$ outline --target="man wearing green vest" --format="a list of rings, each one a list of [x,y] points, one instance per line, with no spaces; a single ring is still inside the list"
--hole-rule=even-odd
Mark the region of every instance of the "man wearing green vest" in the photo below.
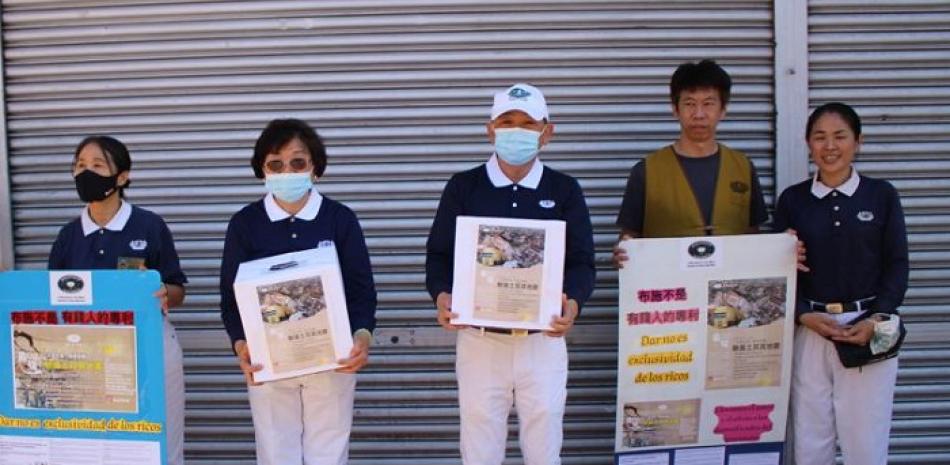
[[[711,59],[697,63],[685,63],[679,66],[671,78],[670,93],[673,114],[680,123],[680,136],[674,143],[649,155],[632,168],[616,223],[621,229],[620,241],[630,238],[676,237],[754,233],[767,219],[766,206],[754,166],[745,155],[718,142],[716,138],[717,125],[725,115],[731,89],[731,77]],[[619,267],[628,259],[625,250],[616,246],[614,250],[614,262]]]

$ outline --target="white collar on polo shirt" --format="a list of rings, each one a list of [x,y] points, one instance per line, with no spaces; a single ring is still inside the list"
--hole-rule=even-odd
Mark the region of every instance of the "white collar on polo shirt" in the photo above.
[[[851,175],[844,183],[836,188],[829,187],[819,180],[817,170],[813,178],[811,188],[811,193],[816,197],[820,199],[825,197],[835,190],[844,194],[849,197],[853,196],[859,186],[860,178],[856,169],[853,165],[851,168]]]
[[[129,220],[132,210],[131,204],[121,199],[120,207],[117,212],[107,224],[102,228],[96,223],[92,219],[88,211],[88,206],[84,207],[80,215],[82,229],[85,237],[102,229],[106,229],[112,231],[122,231]]]
[[[271,222],[277,222],[288,218],[292,216],[308,221],[312,221],[317,215],[321,207],[323,198],[316,188],[311,188],[309,197],[303,208],[295,215],[291,215],[280,207],[274,199],[272,194],[268,193],[264,199],[264,206],[267,214]]]
[[[486,164],[488,176],[492,184],[497,188],[506,187],[515,184],[502,171],[498,162],[497,155],[493,154]],[[532,189],[537,189],[543,173],[543,165],[540,158],[536,158],[531,169],[525,177],[517,183],[520,186]]]

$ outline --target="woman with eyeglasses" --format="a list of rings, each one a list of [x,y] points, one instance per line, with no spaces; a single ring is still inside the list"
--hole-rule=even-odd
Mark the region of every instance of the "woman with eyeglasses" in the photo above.
[[[257,140],[251,162],[255,175],[264,181],[267,193],[263,198],[244,207],[231,218],[226,232],[220,283],[222,318],[247,383],[255,433],[258,465],[347,464],[355,389],[355,373],[367,363],[372,330],[375,326],[376,293],[368,254],[362,230],[355,214],[341,203],[320,194],[314,184],[324,173],[327,163],[325,148],[321,139],[307,123],[294,119],[278,119],[270,122]],[[253,381],[252,374],[262,368],[258,365],[252,365],[232,285],[241,262],[312,248],[331,240],[337,249],[354,343],[352,351],[337,370],[259,384]]]
[[[78,217],[63,227],[53,245],[48,260],[49,270],[83,269],[153,269],[159,272],[163,284],[156,294],[163,312],[167,314],[168,309],[181,305],[184,299],[186,278],[181,268],[171,233],[162,218],[150,211],[134,206],[124,199],[124,192],[130,182],[131,158],[128,150],[123,143],[109,136],[90,136],[81,141],[75,151],[72,164],[72,173],[79,197],[85,204]],[[183,465],[185,387],[183,371],[182,351],[173,326],[164,318],[163,338],[166,408],[167,456],[169,465]]]

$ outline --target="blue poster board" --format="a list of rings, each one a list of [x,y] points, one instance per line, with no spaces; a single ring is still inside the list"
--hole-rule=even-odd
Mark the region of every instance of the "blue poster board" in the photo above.
[[[154,271],[14,271],[0,273],[0,440],[6,463],[57,465],[103,465],[109,463],[132,463],[146,465],[164,465],[166,461],[162,316],[155,293],[160,287],[159,274]]]

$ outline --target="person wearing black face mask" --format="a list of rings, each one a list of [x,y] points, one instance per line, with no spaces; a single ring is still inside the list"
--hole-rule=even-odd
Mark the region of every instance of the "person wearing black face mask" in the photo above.
[[[160,273],[163,286],[154,294],[159,300],[163,312],[182,304],[184,297],[184,284],[187,280],[181,269],[171,234],[163,219],[152,212],[133,206],[124,199],[124,190],[129,184],[131,161],[127,148],[119,141],[109,136],[89,136],[77,146],[72,165],[72,173],[80,199],[86,203],[79,216],[63,227],[52,247],[47,266],[52,270],[80,269],[154,269]],[[183,465],[184,399],[184,383],[181,348],[173,328],[166,317],[163,322],[166,399],[167,463],[173,465]]]
[[[102,202],[115,192],[123,188],[118,186],[118,174],[109,176],[104,176],[90,169],[85,169],[75,176],[74,179],[80,199],[85,202]]]

